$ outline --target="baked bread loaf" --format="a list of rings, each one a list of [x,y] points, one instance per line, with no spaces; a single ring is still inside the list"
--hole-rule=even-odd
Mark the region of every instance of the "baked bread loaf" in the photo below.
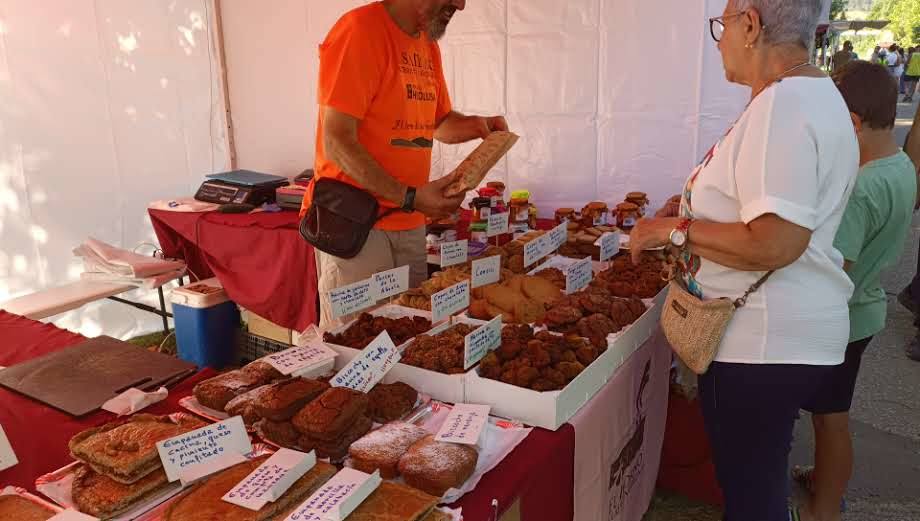
[[[433,435],[428,435],[411,446],[405,455],[399,460],[398,469],[407,484],[432,495],[440,498],[447,490],[461,486],[474,472],[478,459],[478,452],[473,446],[452,443],[440,442],[435,440]]]
[[[166,416],[158,416],[146,414],[137,414],[126,419],[115,421],[103,426],[86,430],[75,435],[69,442],[69,448],[72,456],[90,466],[93,470],[123,484],[131,484],[162,467],[156,447],[157,442],[203,427],[205,423],[190,416],[181,416],[176,420]]]
[[[79,465],[75,472],[71,493],[73,500],[79,511],[101,519],[110,519],[125,513],[141,503],[163,492],[170,485],[164,469],[154,471],[133,484],[129,485],[123,484],[96,472],[85,465]]]
[[[274,421],[282,421],[289,420],[302,408],[321,394],[331,386],[326,382],[302,378],[295,378],[270,385],[270,390],[252,405],[255,411],[260,417]]]
[[[12,494],[0,496],[0,520],[21,521],[46,521],[56,515],[55,512],[43,506],[18,495]]]
[[[322,458],[328,458],[334,462],[342,461],[348,453],[349,446],[357,440],[369,432],[373,424],[372,420],[364,414],[357,418],[355,422],[339,436],[333,440],[323,440],[312,437],[308,435],[301,436],[299,440],[299,446],[305,451],[316,450],[318,456]]]
[[[390,384],[378,384],[368,393],[369,403],[368,414],[375,422],[383,424],[398,420],[410,412],[415,406],[418,399],[418,392],[407,384],[400,382]]]
[[[267,384],[287,377],[270,364],[261,360],[257,360],[248,364],[242,368],[243,372],[250,374]]]
[[[359,417],[365,415],[369,401],[366,394],[344,387],[334,387],[327,390],[301,410],[294,416],[293,423],[296,429],[301,433],[318,440],[331,441],[335,440],[354,424]]]
[[[290,421],[277,422],[266,419],[262,419],[257,422],[253,426],[257,434],[264,440],[285,448],[295,449],[299,448],[298,441],[300,434],[294,427]]]
[[[416,489],[384,480],[379,486],[363,503],[348,516],[347,521],[425,521],[437,504],[439,499]]]
[[[400,459],[409,449],[412,445],[430,433],[423,428],[406,422],[394,422],[383,425],[352,444],[348,451],[353,468],[369,474],[379,469],[381,477],[385,479],[391,479],[398,476],[398,464]]]
[[[231,416],[241,416],[244,422],[247,426],[251,426],[261,418],[255,408],[255,404],[264,399],[272,389],[272,385],[263,385],[236,397],[229,401],[225,407],[225,412]]]
[[[268,503],[259,511],[254,511],[223,501],[222,497],[266,460],[270,457],[266,455],[234,466],[210,477],[205,481],[194,486],[171,504],[163,517],[163,521],[270,521],[281,520],[333,476],[336,472],[336,467],[324,462],[317,462],[315,466],[289,488],[278,500]]]
[[[228,403],[234,398],[263,385],[271,383],[271,379],[266,377],[262,371],[249,371],[241,369],[226,372],[197,384],[193,390],[194,396],[201,405],[219,411],[223,411]]]
[[[519,138],[516,134],[505,131],[496,131],[489,134],[465,160],[449,175],[454,176],[453,182],[445,189],[444,195],[448,198],[463,194],[468,191],[476,189],[485,178],[488,173],[507,152],[512,148]]]

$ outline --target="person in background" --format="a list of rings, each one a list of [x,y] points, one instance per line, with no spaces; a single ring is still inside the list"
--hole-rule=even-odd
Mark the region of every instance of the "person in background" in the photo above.
[[[845,41],[842,49],[834,54],[832,58],[832,70],[835,72],[841,69],[854,59],[855,59],[855,54],[853,51],[853,45],[851,41]]]
[[[846,104],[832,80],[809,62],[809,51],[823,6],[822,0],[730,0],[722,16],[710,20],[713,39],[717,39],[728,81],[751,87],[751,102],[735,124],[693,172],[685,185],[678,218],[658,217],[640,220],[629,238],[635,258],[644,250],[667,245],[680,250],[678,268],[690,292],[701,299],[739,298],[769,271],[774,274],[731,318],[714,362],[699,380],[700,400],[718,479],[725,497],[725,521],[789,521],[789,459],[794,424],[801,407],[812,399],[833,366],[843,363],[849,328],[847,302],[854,288],[843,267],[844,259],[832,245],[859,167],[858,145]]]
[[[901,247],[909,233],[917,197],[917,179],[914,165],[895,140],[894,130],[898,96],[897,87],[883,67],[863,61],[854,61],[834,75],[834,80],[848,106],[858,139],[860,170],[834,243],[845,259],[845,268],[856,289],[849,302],[850,334],[844,363],[832,368],[816,396],[802,408],[811,412],[815,436],[815,465],[811,468],[796,467],[793,474],[812,495],[801,516],[802,520],[839,521],[841,504],[853,468],[853,450],[849,427],[849,414],[862,356],[874,336],[885,328],[888,299],[880,281],[881,271],[897,264],[902,252]]]
[[[903,102],[913,102],[913,97],[917,89],[917,85],[920,80],[920,47],[915,47],[910,49],[906,60],[907,63],[904,76],[905,89]]]
[[[905,91],[904,76],[905,69],[906,63],[906,58],[905,51],[903,47],[898,47],[897,51],[898,57],[898,64],[896,65],[895,74],[897,80],[899,89],[898,92],[903,95]]]
[[[887,53],[884,57],[885,63],[891,76],[898,82],[899,78],[896,74],[897,67],[900,60],[900,56],[897,51],[898,48],[896,44],[892,44],[888,49]]]
[[[425,228],[426,216],[438,219],[457,210],[465,197],[444,198],[443,192],[452,179],[447,177],[429,182],[433,139],[453,145],[488,136],[492,131],[508,129],[502,116],[485,117],[464,115],[452,109],[437,40],[442,37],[454,15],[465,8],[465,0],[382,0],[352,10],[339,19],[319,48],[320,58],[315,173],[314,181],[327,177],[360,187],[376,196],[382,210],[401,209],[378,221],[359,255],[347,260],[316,250],[321,310],[321,328],[335,324],[329,294],[333,289],[369,278],[374,273],[406,265],[410,267],[410,287],[417,287],[427,276]],[[314,183],[304,198],[302,214],[311,206]]]
[[[869,61],[872,63],[880,63],[881,58],[882,56],[881,52],[881,48],[880,46],[876,46],[871,56]]]

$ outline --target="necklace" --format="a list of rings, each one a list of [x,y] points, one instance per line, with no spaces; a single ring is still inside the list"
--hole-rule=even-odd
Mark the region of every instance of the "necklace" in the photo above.
[[[753,94],[749,104],[758,95],[772,85],[781,81],[785,77],[789,74],[805,66],[810,65],[810,61],[806,61],[795,66],[785,71],[780,74],[772,81],[768,83],[755,94]]]

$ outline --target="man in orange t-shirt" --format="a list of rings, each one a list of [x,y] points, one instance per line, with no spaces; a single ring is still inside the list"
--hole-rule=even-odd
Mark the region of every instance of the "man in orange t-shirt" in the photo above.
[[[380,271],[410,265],[410,286],[417,287],[427,278],[425,217],[440,218],[458,209],[464,197],[444,198],[443,193],[451,178],[429,181],[433,139],[452,145],[486,137],[491,131],[508,130],[504,117],[466,116],[452,110],[437,40],[443,35],[454,13],[465,8],[465,0],[383,0],[352,10],[340,18],[321,45],[318,102],[320,106],[316,142],[315,178],[332,178],[360,187],[375,195],[382,210],[401,209],[378,221],[362,251],[353,259],[343,259],[316,250],[322,327],[334,325],[328,294],[333,289],[365,279]],[[302,213],[312,202],[312,188],[304,199]]]

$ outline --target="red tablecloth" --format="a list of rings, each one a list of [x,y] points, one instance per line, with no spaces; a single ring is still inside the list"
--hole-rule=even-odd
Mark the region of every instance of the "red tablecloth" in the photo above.
[[[148,210],[163,252],[170,257],[184,259],[194,275],[201,278],[217,276],[231,300],[262,317],[284,327],[301,331],[317,320],[317,278],[313,248],[300,237],[298,230],[298,214],[294,212],[239,214],[170,212],[161,210]]]
[[[79,418],[60,412],[24,396],[0,387],[0,422],[19,461],[17,465],[0,472],[0,486],[15,485],[34,491],[34,482],[38,476],[62,467],[73,461],[69,454],[67,446],[69,439],[75,434],[85,429],[103,424],[115,418],[114,414],[102,411]],[[0,352],[0,366],[10,366],[44,354],[65,348],[83,340],[82,336],[62,330],[56,327],[0,311],[0,336],[3,340],[3,346]],[[181,410],[177,403],[180,398],[189,395],[195,383],[214,375],[213,370],[206,370],[185,380],[172,389],[167,399],[144,411],[153,414],[165,414]]]
[[[569,521],[573,517],[574,430],[569,424],[555,432],[536,429],[497,467],[483,477],[476,489],[462,498],[453,508],[462,507],[465,518],[470,521],[491,520],[492,500],[497,499],[501,515],[520,498],[522,519],[526,521]],[[20,461],[18,465],[0,472],[0,486],[15,485],[34,491],[34,478],[71,463],[66,442],[77,432],[112,420],[115,416],[105,411],[77,419],[0,387],[0,421]],[[80,342],[84,337],[44,324],[0,311],[0,336],[3,340],[0,365],[9,366]],[[195,383],[216,374],[208,369],[186,380],[170,391],[169,398],[145,411],[157,415],[183,410],[177,405],[179,399],[190,394]]]

